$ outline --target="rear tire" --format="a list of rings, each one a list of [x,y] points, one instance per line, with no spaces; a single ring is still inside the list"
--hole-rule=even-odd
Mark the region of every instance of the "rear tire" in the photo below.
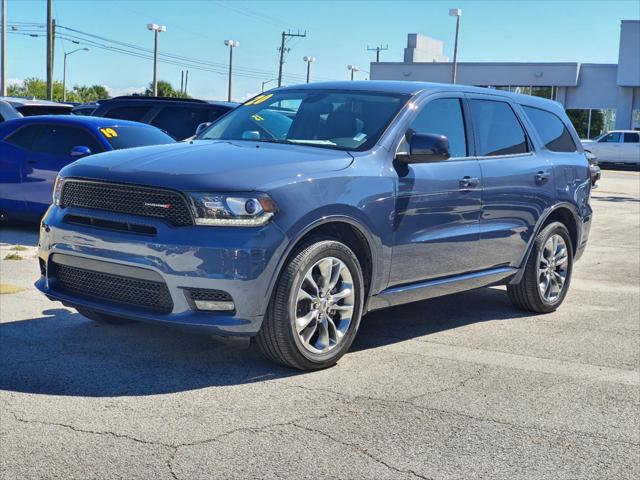
[[[85,317],[96,322],[117,325],[131,323],[134,321],[127,319],[123,318],[105,314],[101,313],[85,308],[76,308],[77,312]]]
[[[529,256],[522,279],[518,284],[507,285],[507,290],[512,303],[518,308],[538,313],[549,313],[555,311],[562,303],[568,291],[571,278],[573,263],[573,248],[570,235],[565,225],[559,222],[553,222],[544,228],[537,236]]]
[[[290,258],[278,280],[261,328],[256,338],[257,346],[263,355],[274,362],[302,370],[314,370],[326,368],[335,364],[350,348],[359,327],[363,307],[364,283],[361,267],[355,254],[344,244],[334,240],[316,238],[302,245]]]

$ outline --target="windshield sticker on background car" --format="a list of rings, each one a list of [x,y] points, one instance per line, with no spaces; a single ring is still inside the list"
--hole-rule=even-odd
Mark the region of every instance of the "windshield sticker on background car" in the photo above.
[[[264,120],[264,117],[261,116],[257,114],[253,114],[251,118],[255,121],[259,122]]]
[[[100,128],[100,132],[107,138],[113,138],[118,136],[118,134],[116,130],[112,128]]]
[[[250,105],[256,105],[262,103],[267,100],[273,96],[273,94],[268,94],[266,95],[262,95],[258,96],[251,100],[250,100],[244,104],[245,106]]]

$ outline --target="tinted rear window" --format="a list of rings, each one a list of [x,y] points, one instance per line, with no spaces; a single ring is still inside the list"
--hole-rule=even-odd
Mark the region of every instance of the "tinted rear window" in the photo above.
[[[210,122],[214,120],[227,110],[221,109],[211,109],[184,107],[177,107],[165,107],[156,115],[151,124],[167,132],[178,139],[184,139],[194,135],[197,128],[201,123]]]
[[[529,151],[526,135],[509,103],[499,101],[472,99],[471,106],[473,121],[477,137],[477,156],[490,156],[509,155],[525,153]]]
[[[624,132],[623,142],[626,143],[639,143],[640,141],[640,135],[637,133],[632,133],[626,132],[625,134]]]
[[[161,144],[175,143],[175,140],[163,132],[155,128],[151,128],[147,126],[129,126],[122,126],[106,127],[98,129],[111,146],[114,149],[120,149]]]
[[[552,151],[559,152],[576,152],[576,146],[569,132],[562,121],[555,114],[533,107],[523,106],[524,111],[534,126],[541,138],[546,148]]]
[[[116,107],[109,110],[101,116],[108,118],[137,121],[141,121],[143,118],[149,111],[152,108],[148,106],[135,106],[130,106]]]
[[[37,115],[67,115],[71,113],[71,108],[64,106],[55,106],[33,105],[26,105],[24,106],[16,107],[16,110],[25,117]]]

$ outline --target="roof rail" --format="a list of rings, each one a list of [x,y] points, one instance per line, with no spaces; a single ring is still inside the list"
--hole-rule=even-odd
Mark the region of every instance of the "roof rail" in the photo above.
[[[190,102],[199,103],[207,103],[206,101],[198,99],[189,98],[169,97],[159,96],[137,95],[125,95],[123,96],[112,97],[111,100],[120,99],[130,99],[149,100],[147,99],[174,101]]]

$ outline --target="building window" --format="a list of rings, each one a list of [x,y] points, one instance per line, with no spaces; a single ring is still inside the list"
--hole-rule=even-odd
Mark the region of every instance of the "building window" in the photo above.
[[[632,129],[635,130],[640,130],[640,109],[634,109],[632,112]]]
[[[568,109],[566,112],[573,124],[580,138],[587,139],[591,139],[615,128],[615,123],[616,113],[615,109]]]

